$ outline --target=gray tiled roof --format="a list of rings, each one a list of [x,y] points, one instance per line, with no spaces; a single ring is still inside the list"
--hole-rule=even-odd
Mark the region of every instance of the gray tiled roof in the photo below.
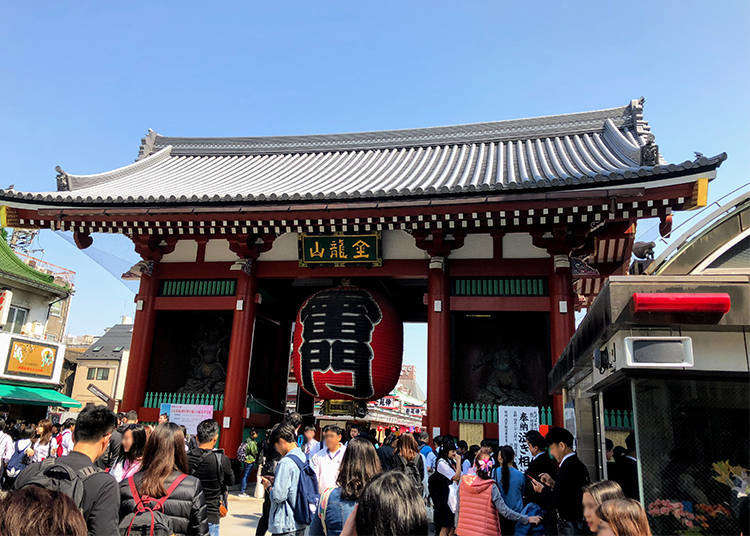
[[[78,360],[97,359],[121,360],[123,352],[130,349],[133,325],[131,324],[118,324],[111,327],[77,358]]]
[[[446,127],[330,135],[240,138],[178,138],[161,136],[152,131],[143,140],[137,162],[119,169],[94,175],[72,175],[58,169],[58,192],[27,193],[0,189],[0,199],[25,199],[61,204],[206,203],[258,202],[277,200],[347,199],[450,194],[489,190],[553,188],[628,180],[644,180],[696,168],[718,166],[726,155],[709,158],[701,157],[678,164],[667,164],[656,151],[649,125],[643,120],[642,98],[622,107],[572,114]]]

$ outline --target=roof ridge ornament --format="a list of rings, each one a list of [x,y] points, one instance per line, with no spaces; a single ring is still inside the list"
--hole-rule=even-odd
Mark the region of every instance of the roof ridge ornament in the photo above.
[[[641,141],[642,143],[646,143],[650,140],[653,141],[654,137],[651,131],[650,125],[648,123],[644,118],[643,114],[644,110],[645,97],[642,96],[638,99],[631,100],[630,107],[633,126],[637,136]]]
[[[57,191],[70,191],[70,184],[68,175],[61,167],[60,165],[55,166],[55,170],[57,173],[56,177],[57,183]]]
[[[141,143],[139,149],[139,153],[136,161],[146,157],[152,154],[154,150],[156,139],[158,135],[155,131],[149,128],[145,137],[141,139]]]

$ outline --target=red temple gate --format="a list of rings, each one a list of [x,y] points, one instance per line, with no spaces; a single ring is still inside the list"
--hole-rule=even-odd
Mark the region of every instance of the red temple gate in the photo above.
[[[58,192],[38,193],[0,190],[7,225],[73,231],[78,247],[89,247],[94,233],[122,233],[131,239],[143,261],[132,270],[140,281],[123,409],[138,409],[144,419],[153,419],[155,410],[144,407],[145,392],[164,390],[148,382],[181,382],[186,390],[205,385],[224,394],[224,406],[214,414],[222,425],[221,446],[233,452],[247,424],[265,425],[271,418],[248,410],[248,390],[276,415],[282,410],[288,372],[291,327],[297,307],[314,291],[335,286],[343,279],[386,292],[405,321],[427,321],[428,336],[427,430],[458,432],[450,410],[452,401],[450,375],[472,373],[460,370],[461,356],[452,355],[456,340],[467,335],[455,332],[457,315],[499,318],[503,312],[536,312],[548,320],[533,328],[550,340],[544,358],[550,368],[574,331],[574,311],[592,298],[604,278],[627,270],[637,219],[655,217],[667,222],[672,212],[705,204],[707,184],[726,155],[674,164],[665,163],[642,116],[642,101],[632,101],[628,106],[577,114],[462,126],[341,135],[211,139],[163,137],[151,132],[143,141],[137,162],[100,175],[74,175],[58,171]],[[524,396],[513,368],[497,373],[508,361],[500,351],[483,356],[482,364],[501,385],[487,385],[483,397]],[[196,312],[169,349],[154,355],[154,332],[167,330],[179,310]],[[224,311],[232,325],[201,321],[200,311]],[[555,423],[562,423],[562,397],[556,396],[552,404]],[[546,372],[533,380],[546,385]],[[173,375],[153,373],[155,366]]]

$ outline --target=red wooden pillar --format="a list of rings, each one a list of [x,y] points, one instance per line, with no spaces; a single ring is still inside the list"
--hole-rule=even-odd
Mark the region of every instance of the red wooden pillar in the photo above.
[[[123,397],[120,408],[121,411],[137,410],[144,404],[146,385],[149,369],[153,342],[156,312],[155,307],[155,300],[158,290],[157,263],[151,263],[151,274],[145,272],[141,274],[139,292],[135,299],[136,306],[126,379],[123,392]]]
[[[434,439],[434,429],[439,427],[441,435],[449,432],[451,394],[450,378],[451,374],[450,312],[449,305],[450,295],[448,275],[446,269],[446,259],[442,257],[432,257],[429,264],[428,287],[428,341],[427,364],[427,412],[428,432]]]
[[[243,270],[239,275],[237,283],[237,302],[233,319],[227,367],[227,377],[225,386],[222,429],[220,442],[220,446],[228,453],[236,452],[243,435],[253,335],[255,322],[257,281],[253,261],[248,261]]]
[[[549,288],[551,305],[550,314],[550,342],[552,366],[554,365],[569,341],[575,329],[574,305],[572,291],[572,280],[569,260],[567,255],[553,255],[553,271],[550,275],[549,282]],[[564,423],[562,395],[553,395],[552,413],[554,425],[563,427]]]

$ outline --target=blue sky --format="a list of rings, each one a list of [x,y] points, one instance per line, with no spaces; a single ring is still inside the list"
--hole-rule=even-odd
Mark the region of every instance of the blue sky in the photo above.
[[[730,155],[709,190],[712,201],[747,181],[749,48],[750,4],[746,2],[494,2],[257,2],[200,3],[184,1],[138,3],[60,2],[6,3],[0,8],[0,118],[0,156],[5,184],[26,190],[54,190],[55,164],[74,174],[100,172],[132,162],[147,128],[175,136],[232,136],[319,133],[402,128],[487,121],[619,106],[643,95],[647,98],[645,113],[665,158],[677,162],[693,157],[693,150],[709,155],[725,151]],[[43,232],[39,241],[49,261],[78,271],[77,290],[69,325],[70,334],[99,333],[132,309],[132,293],[96,263],[50,232]],[[116,274],[135,257],[128,241],[96,236],[94,244],[105,265]],[[424,368],[424,331],[408,327],[406,360]],[[647,221],[638,228],[641,233],[652,227]]]

